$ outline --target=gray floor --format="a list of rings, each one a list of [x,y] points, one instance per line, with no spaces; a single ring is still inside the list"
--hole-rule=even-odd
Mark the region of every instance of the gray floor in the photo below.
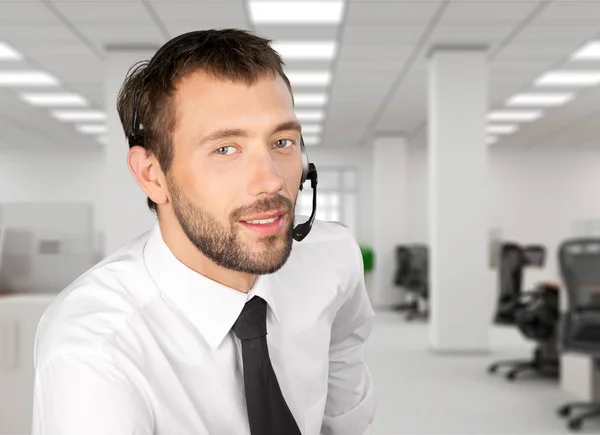
[[[378,409],[372,435],[423,434],[516,434],[523,435],[560,434],[570,433],[564,421],[556,415],[556,409],[565,402],[573,399],[560,390],[558,381],[525,376],[509,383],[500,375],[490,376],[485,369],[492,360],[528,357],[533,346],[521,338],[517,330],[502,328],[494,329],[491,340],[491,353],[479,356],[453,356],[434,354],[428,347],[427,325],[422,322],[406,323],[400,314],[391,312],[378,312],[376,323],[369,346],[368,361],[374,378]],[[587,421],[580,434],[600,433],[600,419]]]

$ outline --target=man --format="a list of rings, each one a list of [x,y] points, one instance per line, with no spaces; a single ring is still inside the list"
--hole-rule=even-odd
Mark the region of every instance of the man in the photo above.
[[[345,227],[316,220],[308,236],[300,242],[293,239],[294,207],[305,168],[300,126],[295,115],[290,84],[283,72],[281,59],[266,40],[239,29],[192,32],[170,42],[143,68],[138,67],[127,77],[116,104],[130,147],[127,166],[159,217],[154,227],[113,253],[62,291],[41,319],[36,339],[33,435],[319,435],[368,435],[375,411],[372,379],[365,361],[365,347],[374,316],[365,290],[360,250]]]

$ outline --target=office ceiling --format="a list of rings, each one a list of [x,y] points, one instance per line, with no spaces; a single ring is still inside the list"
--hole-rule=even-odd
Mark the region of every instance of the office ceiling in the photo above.
[[[517,92],[532,90],[532,81],[550,69],[600,69],[600,62],[568,62],[568,56],[588,41],[600,35],[600,1],[520,1],[457,0],[453,1],[347,0],[341,25],[253,25],[250,21],[247,1],[233,0],[193,1],[161,0],[0,0],[0,41],[6,41],[25,56],[20,62],[0,62],[0,69],[40,69],[51,73],[61,81],[60,90],[76,92],[91,100],[92,108],[104,110],[103,93],[105,46],[112,44],[161,44],[171,37],[186,31],[214,27],[235,27],[253,30],[276,41],[337,39],[339,46],[334,61],[289,62],[288,67],[311,69],[316,66],[328,66],[333,73],[320,147],[345,147],[368,146],[375,134],[405,134],[419,142],[425,138],[427,123],[427,51],[436,44],[486,44],[489,48],[490,74],[490,109],[502,108],[507,98]],[[20,100],[18,93],[24,88],[0,88],[0,147],[37,150],[96,149],[103,146],[92,137],[76,132],[72,123],[63,123],[52,117],[47,108],[34,107]],[[547,109],[544,117],[534,122],[523,123],[518,131],[493,145],[500,147],[598,147],[600,90],[597,86],[578,89],[575,100],[559,108]]]

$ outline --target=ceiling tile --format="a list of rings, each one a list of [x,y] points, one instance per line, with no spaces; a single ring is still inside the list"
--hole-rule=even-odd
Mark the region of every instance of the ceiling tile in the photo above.
[[[442,1],[410,1],[388,2],[377,1],[357,2],[349,2],[346,20],[346,25],[385,25],[419,24],[428,23],[432,18],[438,9],[443,3]]]
[[[408,45],[415,44],[423,34],[426,27],[424,24],[389,25],[349,25],[344,26],[343,37],[343,43],[347,45]]]
[[[218,1],[201,1],[197,2],[175,1],[151,1],[151,5],[155,10],[160,18],[165,22],[180,20],[197,20],[204,23],[210,22],[212,19],[219,19],[224,22],[223,18],[230,19],[235,22],[247,21],[246,1]]]
[[[196,20],[177,20],[169,21],[163,20],[164,24],[170,35],[172,37],[185,33],[193,31],[204,30],[219,28],[235,28],[247,30],[252,30],[247,24],[246,19],[233,19],[225,16],[216,18]]]
[[[440,26],[452,23],[471,24],[477,24],[481,25],[486,24],[501,24],[516,25],[525,18],[540,4],[540,0],[532,1],[521,0],[516,2],[503,0],[499,1],[469,1],[449,2],[448,6],[440,22]]]
[[[41,2],[7,1],[2,1],[0,4],[0,23],[5,24],[57,24],[59,21],[53,13]]]
[[[301,40],[310,41],[333,40],[337,40],[339,27],[334,25],[295,26],[285,25],[260,25],[254,27],[255,34],[277,41],[278,40]]]
[[[570,0],[568,1],[555,1],[550,3],[533,22],[532,25],[545,24],[583,24],[581,23],[597,24],[600,17],[600,2],[596,1],[582,0]]]
[[[412,51],[412,46],[391,47],[371,45],[373,46],[363,45],[344,45],[339,52],[340,60],[347,61],[388,61],[396,59],[404,60],[409,56]]]
[[[129,1],[111,2],[94,0],[86,1],[57,1],[53,1],[56,8],[68,19],[76,25],[83,25],[83,23],[106,21],[114,22],[121,21],[149,22],[151,17],[141,1]]]

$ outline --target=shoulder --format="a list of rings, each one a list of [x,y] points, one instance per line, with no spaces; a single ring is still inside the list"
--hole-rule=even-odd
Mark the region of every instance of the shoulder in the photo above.
[[[132,289],[144,285],[144,281],[148,279],[144,267],[142,254],[145,240],[141,237],[130,242],[83,274],[55,297],[44,312],[38,324],[35,342],[34,359],[36,367],[54,356],[72,353],[106,355],[106,343],[115,333],[125,326],[132,316],[136,314],[139,306],[144,303],[143,296],[131,293]]]
[[[298,261],[302,262],[305,267],[319,268],[321,272],[331,272],[345,281],[343,284],[352,285],[362,277],[363,271],[362,257],[359,245],[350,230],[345,225],[335,222],[315,220],[311,231],[305,239],[300,242],[294,241],[293,249]],[[309,220],[307,216],[296,215],[296,224]]]

